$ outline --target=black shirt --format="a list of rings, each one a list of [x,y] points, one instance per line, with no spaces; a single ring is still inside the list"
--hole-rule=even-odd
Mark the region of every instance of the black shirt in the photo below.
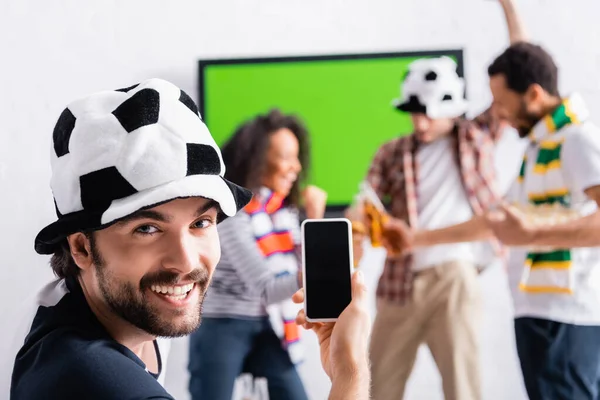
[[[149,373],[141,359],[126,347],[113,340],[90,309],[77,280],[69,279],[55,283],[51,288],[47,287],[40,297],[40,303],[23,346],[17,354],[12,377],[11,400],[35,400],[40,399],[55,400],[84,400],[173,399],[153,375]],[[159,348],[155,340],[155,344],[160,374],[161,362]]]

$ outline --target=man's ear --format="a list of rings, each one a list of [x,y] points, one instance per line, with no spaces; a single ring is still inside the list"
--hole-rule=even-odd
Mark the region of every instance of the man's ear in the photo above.
[[[538,84],[535,83],[530,85],[525,94],[525,100],[530,104],[534,104],[539,103],[541,99],[543,99],[545,94],[546,94],[545,90]]]
[[[84,233],[79,232],[71,235],[66,238],[69,244],[71,255],[78,267],[84,271],[88,270],[92,267],[93,263],[90,240]]]

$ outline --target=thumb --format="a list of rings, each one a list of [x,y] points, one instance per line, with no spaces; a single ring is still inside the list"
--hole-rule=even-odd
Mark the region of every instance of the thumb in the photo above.
[[[509,218],[514,220],[519,218],[522,214],[518,209],[511,205],[506,203],[502,204],[502,209],[505,214],[506,218]]]
[[[486,218],[487,222],[497,222],[506,221],[507,217],[512,216],[513,211],[511,209],[510,205],[503,201],[499,204],[493,209],[489,210],[486,214]]]
[[[387,230],[391,230],[398,229],[398,225],[399,225],[398,221],[394,218],[384,218],[382,221],[382,227]]]
[[[362,305],[366,306],[367,299],[367,288],[364,279],[364,275],[360,269],[353,274],[352,279],[352,302],[356,302]]]

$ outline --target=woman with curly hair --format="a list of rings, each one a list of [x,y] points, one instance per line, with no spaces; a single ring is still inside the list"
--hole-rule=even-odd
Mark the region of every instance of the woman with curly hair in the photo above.
[[[298,328],[294,321],[299,307],[291,302],[291,296],[301,287],[299,235],[299,213],[301,200],[307,218],[323,218],[327,197],[325,192],[313,186],[300,189],[307,175],[309,162],[309,142],[307,130],[296,117],[272,110],[240,126],[222,150],[228,180],[251,189],[255,196],[242,212],[218,225],[222,254],[203,307],[203,321],[199,330],[192,335],[190,341],[190,391],[193,399],[231,400],[235,379],[243,372],[267,379],[270,399],[306,400],[307,396],[295,366],[302,360],[302,349]]]

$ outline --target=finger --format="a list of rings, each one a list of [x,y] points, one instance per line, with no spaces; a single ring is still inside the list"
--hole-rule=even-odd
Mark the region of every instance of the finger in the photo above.
[[[362,306],[366,306],[367,298],[368,300],[367,292],[367,288],[364,279],[364,275],[360,269],[353,274],[352,279],[352,302],[355,302]]]
[[[394,218],[387,218],[382,221],[382,226],[384,230],[388,230],[397,231],[401,230],[399,221]]]
[[[391,243],[387,236],[382,236],[381,241],[382,246],[387,250],[390,250],[391,248]]]
[[[304,289],[302,288],[298,290],[292,297],[293,302],[297,304],[300,304],[304,302]]]
[[[521,216],[520,212],[514,207],[507,203],[503,203],[502,205],[502,209],[506,215],[507,218],[515,219],[519,219]]]
[[[296,324],[303,327],[304,329],[309,330],[313,328],[314,324],[309,322],[306,320],[306,316],[304,310],[300,310],[297,315],[296,318]]]
[[[488,224],[489,225],[495,223],[500,222],[505,220],[507,216],[507,213],[503,210],[492,210],[494,211],[490,211],[485,215],[485,219]]]
[[[498,208],[502,210],[506,211],[510,209],[511,209],[511,204],[508,202],[504,200],[502,200],[499,205]]]
[[[406,242],[410,235],[410,229],[403,220],[393,220],[393,222],[385,221],[382,224],[382,232],[384,237],[388,236],[389,240],[401,242]]]

